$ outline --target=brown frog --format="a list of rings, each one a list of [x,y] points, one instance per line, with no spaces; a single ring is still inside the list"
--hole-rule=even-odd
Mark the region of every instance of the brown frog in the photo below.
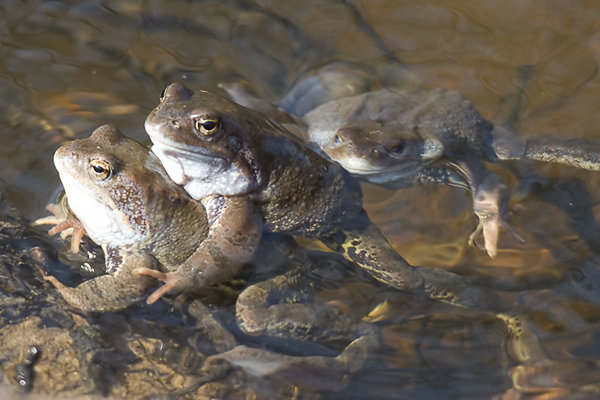
[[[96,311],[122,308],[142,298],[156,283],[153,276],[168,282],[192,279],[188,284],[176,284],[180,288],[209,285],[231,277],[250,258],[259,239],[258,233],[250,228],[254,225],[242,216],[251,217],[251,213],[224,212],[224,207],[236,207],[233,201],[224,206],[214,197],[204,201],[212,209],[209,217],[202,205],[194,201],[178,186],[169,179],[157,157],[135,141],[124,136],[112,126],[104,125],[95,130],[89,138],[76,140],[59,148],[54,155],[54,161],[65,189],[67,210],[59,214],[67,223],[59,226],[59,230],[76,221],[93,241],[102,246],[106,259],[106,275],[89,280],[73,288],[64,285],[52,276],[44,277],[57,288],[70,305],[88,311]],[[158,288],[147,300],[151,304],[172,287]],[[74,239],[72,248],[78,248],[78,240]]]
[[[263,217],[258,229],[268,232],[288,233],[300,236],[317,238],[366,270],[377,279],[394,287],[460,306],[490,310],[506,309],[507,305],[500,302],[496,296],[473,285],[466,279],[447,271],[409,265],[391,246],[382,234],[370,221],[362,208],[360,187],[340,165],[323,158],[278,124],[261,114],[206,91],[193,92],[174,82],[163,91],[160,104],[147,116],[145,127],[154,144],[153,150],[161,160],[170,176],[194,198],[200,200],[206,196],[219,194],[228,199],[242,200]]]

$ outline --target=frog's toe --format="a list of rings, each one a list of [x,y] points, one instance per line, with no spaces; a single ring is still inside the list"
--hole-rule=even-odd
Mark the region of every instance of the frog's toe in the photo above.
[[[173,291],[181,291],[192,286],[187,278],[175,273],[166,273],[153,269],[144,267],[140,267],[133,270],[134,274],[150,276],[165,283],[153,292],[146,300],[147,304],[152,304],[158,300],[163,296]]]
[[[521,244],[525,243],[525,239],[519,234],[513,226],[498,214],[490,216],[480,216],[478,225],[469,237],[468,244],[478,248],[476,240],[480,233],[483,238],[483,248],[491,259],[497,255],[498,249],[497,243],[498,244],[500,228],[511,235],[517,242]]]
[[[54,287],[60,291],[64,291],[65,290],[69,288],[67,287],[55,277],[51,275],[45,274],[44,273],[43,278],[43,279],[51,283]]]
[[[487,219],[480,218],[478,225],[469,237],[468,244],[475,247],[479,247],[476,240],[479,235],[481,234],[483,238],[483,247],[490,258],[494,258],[497,254],[497,246],[499,230],[499,224],[497,218],[485,218]]]
[[[71,217],[59,221],[54,217],[48,217],[48,221],[54,218],[54,222],[45,222],[48,223],[53,223],[56,225],[48,231],[48,235],[52,236],[60,232],[62,238],[64,239],[70,235],[71,235],[71,245],[70,245],[72,253],[78,253],[80,244],[82,239],[87,233],[85,229],[81,223],[76,219]],[[35,221],[35,223],[39,223],[42,219]]]

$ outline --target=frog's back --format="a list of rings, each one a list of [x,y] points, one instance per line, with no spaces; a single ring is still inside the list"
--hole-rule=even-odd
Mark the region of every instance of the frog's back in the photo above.
[[[451,157],[466,154],[477,154],[487,159],[493,158],[493,152],[491,148],[492,139],[491,132],[494,126],[482,117],[473,105],[458,92],[449,90],[437,89],[430,91],[423,91],[416,95],[420,98],[418,110],[415,123],[418,130],[426,134],[435,136],[442,141],[446,149],[447,155]]]
[[[295,142],[284,140],[278,146],[280,152],[286,146],[290,146],[290,154],[283,152],[277,155],[277,159],[270,171],[267,185],[253,197],[264,218],[266,231],[291,233],[299,236],[316,237],[346,223],[348,216],[361,213],[362,207],[362,193],[359,185],[339,164],[328,161],[304,146]]]

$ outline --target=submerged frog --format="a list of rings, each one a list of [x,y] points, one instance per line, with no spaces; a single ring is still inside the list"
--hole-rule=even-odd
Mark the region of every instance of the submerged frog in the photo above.
[[[366,270],[377,279],[396,288],[460,306],[487,310],[505,308],[496,296],[473,285],[466,279],[447,271],[411,266],[393,248],[377,228],[371,223],[362,207],[360,187],[340,165],[322,157],[278,124],[257,112],[206,91],[192,92],[175,82],[164,90],[160,103],[147,117],[145,127],[154,144],[153,150],[161,160],[172,179],[183,187],[195,199],[200,200],[206,196],[221,195],[225,198],[243,200],[263,217],[258,228],[267,232],[276,232],[316,238]]]
[[[486,252],[493,257],[497,251],[498,227],[509,227],[501,217],[504,186],[498,177],[487,170],[483,162],[496,160],[496,156],[491,146],[493,125],[482,118],[473,106],[457,92],[439,89],[431,90],[418,89],[405,92],[382,89],[327,102],[306,114],[304,120],[308,128],[308,140],[354,175],[371,182],[394,188],[404,187],[413,184],[414,176],[433,165],[454,171],[462,177],[466,185],[456,179],[457,185],[465,187],[472,191],[475,213],[479,218],[478,226],[470,238],[471,242],[479,231],[483,231]]]
[[[465,187],[473,193],[474,210],[481,221],[470,239],[482,229],[487,252],[491,257],[497,253],[498,227],[508,228],[515,237],[522,240],[501,217],[505,202],[503,198],[504,185],[496,175],[487,170],[484,163],[508,160],[532,160],[558,163],[591,170],[600,170],[600,144],[578,140],[568,141],[545,137],[520,138],[501,126],[495,126],[484,119],[470,102],[457,92],[443,89],[401,91],[382,89],[330,101],[315,108],[302,117],[308,128],[307,139],[357,177],[392,188],[404,187],[413,183],[415,174],[423,174],[423,169],[436,165],[456,171],[464,178],[465,186],[455,179],[449,183]]]
[[[224,212],[216,199],[207,199],[207,204],[212,206],[215,217],[210,222],[203,206],[190,198],[183,190],[169,179],[157,157],[135,141],[124,136],[112,126],[104,125],[95,130],[89,138],[76,140],[59,148],[54,155],[54,161],[65,189],[68,211],[59,215],[67,220],[79,222],[89,237],[103,248],[106,259],[106,275],[91,279],[73,288],[65,286],[53,276],[44,277],[55,286],[70,305],[88,311],[96,311],[122,308],[144,297],[156,284],[154,277],[170,282],[176,279],[187,280],[189,275],[194,275],[193,286],[210,285],[233,276],[250,257],[259,238],[258,233],[250,228],[254,224],[240,217],[249,213]],[[158,288],[147,300],[151,304],[172,287]],[[72,247],[77,248],[79,242],[75,239]],[[59,230],[71,224],[58,225]],[[228,206],[235,206],[236,202],[230,202]]]

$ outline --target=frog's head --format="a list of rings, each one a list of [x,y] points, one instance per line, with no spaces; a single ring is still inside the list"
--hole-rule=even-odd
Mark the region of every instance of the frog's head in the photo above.
[[[97,243],[117,246],[145,240],[149,233],[148,216],[149,212],[148,207],[157,193],[153,189],[161,180],[169,182],[174,191],[178,188],[168,178],[158,159],[145,148],[133,140],[126,137],[112,126],[105,125],[96,129],[90,137],[73,141],[60,147],[54,154],[54,162],[65,190],[69,207],[85,227],[89,236]]]
[[[353,174],[368,180],[399,179],[413,174],[421,168],[441,158],[445,150],[443,143],[434,136],[423,134],[406,115],[411,106],[408,97],[394,92],[382,90],[340,99],[326,103],[305,115],[304,120],[308,127],[309,141]]]
[[[409,131],[404,131],[400,128],[396,129],[391,126],[384,126],[376,121],[365,121],[364,123],[344,126],[328,131],[310,132],[310,137],[320,136],[318,142],[320,147],[329,157],[342,165],[346,170],[356,175],[369,175],[390,172],[407,171],[424,166],[439,159],[442,155],[444,150],[443,145],[438,141],[424,140]]]
[[[160,99],[160,103],[148,116],[145,122],[145,128],[153,143],[153,152],[160,158],[168,173],[177,184],[182,185],[193,198],[198,199],[211,194],[236,195],[248,193],[260,185],[261,179],[256,153],[261,150],[256,138],[268,127],[269,121],[253,111],[212,93],[200,90],[193,92],[178,83],[173,83],[164,90]]]

